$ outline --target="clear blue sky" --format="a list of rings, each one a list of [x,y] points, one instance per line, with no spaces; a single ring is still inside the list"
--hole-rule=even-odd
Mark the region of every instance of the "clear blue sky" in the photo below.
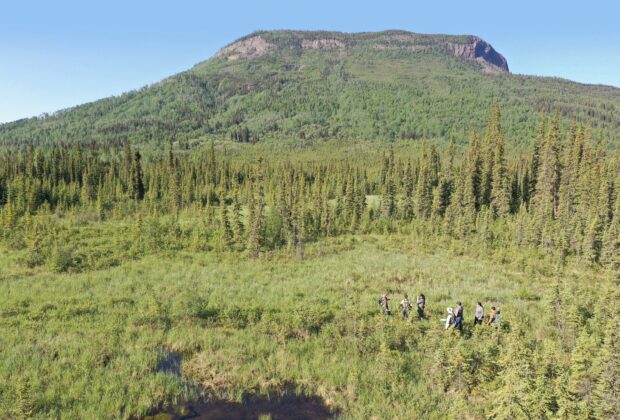
[[[558,76],[586,83],[602,83],[620,87],[620,4],[617,0],[577,2],[566,1],[524,0],[507,1],[385,0],[370,2],[325,0],[183,1],[136,0],[78,1],[6,0],[0,9],[0,123],[53,111],[141,87],[183,70],[209,57],[220,47],[249,32],[260,29],[322,29],[352,32],[401,29],[424,33],[475,34],[485,39],[507,58],[511,71],[515,73]]]

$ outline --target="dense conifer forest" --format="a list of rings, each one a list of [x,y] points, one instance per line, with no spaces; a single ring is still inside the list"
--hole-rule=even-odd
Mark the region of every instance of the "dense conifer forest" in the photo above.
[[[331,409],[362,417],[377,412],[462,413],[499,418],[595,417],[610,418],[618,414],[618,318],[612,303],[617,300],[620,265],[620,169],[617,155],[590,127],[577,123],[563,131],[558,113],[540,116],[538,132],[528,152],[507,154],[499,105],[492,106],[483,132],[471,131],[468,145],[398,142],[339,154],[337,145],[324,145],[307,160],[302,153],[258,156],[251,145],[236,149],[224,141],[190,153],[173,146],[143,158],[140,148],[126,143],[121,149],[99,144],[8,149],[0,157],[1,239],[6,253],[2,278],[6,292],[0,312],[3,334],[2,405],[5,414],[15,417],[72,412],[79,416],[97,413],[94,404],[44,396],[66,394],[69,375],[50,386],[41,381],[62,357],[67,363],[83,351],[43,342],[36,328],[58,321],[117,328],[117,340],[135,342],[147,327],[150,344],[136,352],[133,363],[128,349],[87,350],[86,370],[105,370],[110,360],[116,360],[123,375],[137,375],[142,386],[154,387],[147,398],[135,388],[126,407],[114,404],[115,389],[101,397],[109,415],[143,415],[176,400],[198,398],[189,383],[203,384],[210,398],[239,398],[256,393],[289,393],[293,383],[297,391],[323,397]],[[102,291],[67,299],[40,290],[33,296],[21,287],[25,275],[89,291],[94,278],[119,276],[105,273],[141,269],[128,275],[137,286],[155,254],[173,262],[186,258],[190,264],[237,272],[230,264],[237,258],[266,286],[276,265],[335,264],[328,259],[342,257],[336,265],[349,274],[330,285],[339,291],[344,280],[345,306],[333,290],[301,298],[303,305],[282,296],[275,283],[258,300],[244,296],[238,304],[235,274],[214,274],[229,301],[212,299],[223,292],[211,290],[193,295],[179,281],[166,293],[166,271],[154,275],[163,283],[145,292],[150,298],[147,307],[132,297],[103,298]],[[371,303],[382,290],[416,293],[410,287],[425,288],[428,298],[449,306],[456,298],[488,299],[502,305],[505,320],[500,327],[467,327],[463,333],[444,332],[438,321],[444,310],[434,302],[428,320],[399,321],[396,316],[385,319]],[[262,385],[242,371],[218,379],[230,358],[196,337],[208,337],[234,330],[239,340],[276,339],[301,358],[295,371],[275,373],[280,385]],[[328,371],[301,367],[331,348],[349,358],[349,376],[324,376]],[[319,281],[320,287],[329,287],[334,268],[316,266],[316,273],[304,275],[292,266],[275,275],[297,278],[297,287],[307,287],[328,270],[328,278]],[[159,371],[164,348],[189,358],[181,377]],[[106,320],[122,304],[137,311],[128,323]],[[37,345],[17,354],[25,334]],[[400,405],[384,407],[380,395],[391,395]],[[102,337],[88,337],[88,346],[96,346]],[[339,372],[343,362],[324,362]],[[211,367],[213,353],[225,358]],[[266,366],[251,368],[264,378]],[[419,263],[398,260],[408,254]],[[48,338],[65,336],[64,327]],[[456,265],[466,267],[465,273],[455,274]],[[356,402],[356,398],[370,398],[368,405]],[[255,357],[278,351],[263,349]],[[501,283],[488,283],[499,274]],[[259,338],[246,337],[253,330]]]
[[[285,413],[294,417],[560,419],[611,419],[620,416],[619,300],[620,296],[620,178],[618,89],[505,73],[485,63],[455,57],[446,46],[459,51],[472,37],[424,36],[396,31],[374,34],[278,32],[254,33],[191,70],[144,89],[47,116],[0,125],[0,418],[179,418],[189,412],[247,411],[250,418]],[[398,305],[404,294],[427,297],[422,320],[414,311],[403,320]],[[462,331],[444,326],[447,310],[461,300],[466,315]],[[473,324],[475,303],[480,302],[488,318],[492,307],[502,310],[498,323]],[[376,300],[385,292],[391,295],[392,315],[385,315]]]
[[[168,147],[166,153],[152,154],[148,160],[127,142],[122,150],[96,145],[42,149],[31,146],[1,154],[0,199],[4,239],[18,247],[30,246],[39,258],[57,251],[56,243],[63,232],[54,227],[63,214],[81,215],[90,220],[133,220],[138,247],[162,247],[161,238],[171,234],[164,246],[245,251],[253,256],[285,247],[292,255],[302,256],[304,243],[346,233],[390,233],[414,228],[427,234],[462,239],[484,239],[493,249],[513,245],[538,248],[561,262],[573,256],[590,265],[618,269],[618,236],[620,219],[618,193],[620,182],[617,154],[588,127],[575,123],[567,132],[561,131],[558,114],[540,116],[538,133],[529,152],[507,156],[498,104],[490,110],[487,126],[481,134],[473,130],[465,147],[424,142],[398,156],[393,145],[369,159],[353,154],[345,159],[328,157],[329,151],[318,154],[316,160],[296,162],[274,156],[257,157],[250,151],[242,158],[210,143],[206,150],[191,154]],[[178,225],[185,216],[198,220],[185,230]],[[162,217],[168,224],[157,226]],[[80,270],[80,265],[64,268]]]

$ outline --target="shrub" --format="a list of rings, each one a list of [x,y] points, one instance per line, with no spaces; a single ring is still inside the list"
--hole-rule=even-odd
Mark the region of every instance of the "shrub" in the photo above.
[[[69,247],[64,247],[56,243],[47,259],[46,263],[49,270],[55,272],[59,273],[68,271],[74,265],[73,256],[73,249]]]

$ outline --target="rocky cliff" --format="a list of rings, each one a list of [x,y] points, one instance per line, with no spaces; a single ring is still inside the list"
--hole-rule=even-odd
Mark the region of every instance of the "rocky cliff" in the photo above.
[[[411,51],[432,49],[443,50],[463,59],[477,62],[481,64],[484,70],[509,72],[507,60],[488,43],[480,38],[475,36],[426,35],[402,31],[390,31],[371,33],[308,32],[300,31],[270,31],[268,32],[257,32],[233,42],[216,53],[214,58],[223,58],[229,61],[244,59],[253,59],[284,50],[302,53],[306,50],[344,50],[364,47],[382,50],[407,50]]]

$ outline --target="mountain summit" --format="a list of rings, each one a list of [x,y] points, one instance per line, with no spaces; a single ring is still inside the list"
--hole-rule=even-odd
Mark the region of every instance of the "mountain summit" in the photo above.
[[[305,142],[319,139],[384,141],[429,139],[465,141],[472,129],[482,130],[492,103],[499,102],[502,110],[502,126],[508,142],[527,144],[534,138],[540,112],[552,113],[559,109],[563,125],[569,125],[573,119],[608,133],[611,143],[620,137],[620,89],[606,86],[585,85],[560,79],[517,75],[509,72],[506,59],[488,43],[476,36],[427,35],[395,30],[373,33],[354,33],[279,30],[254,32],[224,47],[212,57],[188,70],[141,89],[40,117],[0,125],[0,145],[20,145],[28,142],[52,144],[77,142],[120,146],[126,141],[158,147],[174,140],[190,148],[210,140],[247,142],[280,141]]]
[[[349,33],[318,31],[264,31],[254,33],[242,38],[223,48],[215,54],[215,58],[223,57],[230,61],[241,59],[253,59],[285,50],[299,54],[309,50],[333,50],[342,52],[353,49],[399,50],[406,51],[443,50],[463,59],[477,61],[488,71],[499,70],[509,72],[507,60],[493,48],[490,44],[478,37],[469,35],[465,36],[433,35],[420,34],[404,31],[388,31],[373,33]]]

